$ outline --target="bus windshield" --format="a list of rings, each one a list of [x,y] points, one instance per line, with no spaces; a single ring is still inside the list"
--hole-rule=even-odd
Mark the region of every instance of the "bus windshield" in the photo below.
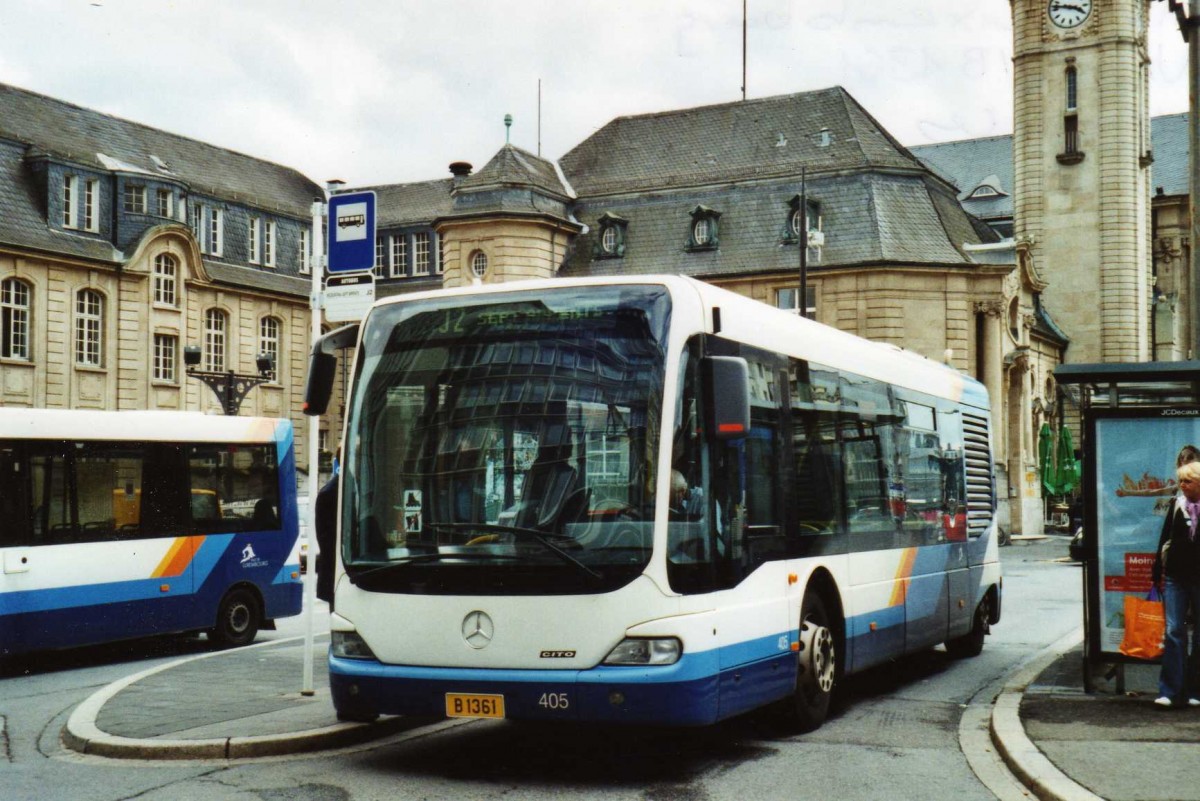
[[[374,309],[363,335],[348,423],[346,472],[343,481],[342,555],[350,581],[370,591],[434,594],[570,594],[609,591],[627,583],[644,571],[652,550],[655,470],[670,302],[666,288],[658,286],[596,287],[413,301]]]

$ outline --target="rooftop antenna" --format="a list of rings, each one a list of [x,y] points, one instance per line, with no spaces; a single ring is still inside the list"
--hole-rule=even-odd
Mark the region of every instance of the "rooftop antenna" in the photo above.
[[[746,101],[746,96],[747,82],[746,78],[747,60],[747,0],[743,0],[743,6],[742,47],[743,54],[742,63],[742,100]]]
[[[504,118],[504,122],[506,129],[506,145],[509,144],[509,136],[513,119],[511,114],[506,114]]]
[[[538,82],[537,109],[537,154],[539,158],[541,155],[541,127],[542,115],[541,106],[542,82],[539,77]]]

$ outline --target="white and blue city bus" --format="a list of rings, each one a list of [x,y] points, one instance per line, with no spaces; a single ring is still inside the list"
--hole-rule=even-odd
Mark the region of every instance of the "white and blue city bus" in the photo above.
[[[141,411],[117,412],[4,408],[0,416],[0,656],[179,632],[204,631],[220,645],[235,646],[252,642],[260,628],[302,610],[292,426],[289,420],[213,416],[187,412]]]
[[[329,666],[333,702],[343,720],[394,714],[703,725],[774,703],[802,730],[820,726],[842,676],[943,642],[952,655],[975,656],[1000,613],[1001,583],[996,537],[987,394],[979,383],[944,365],[891,346],[870,342],[685,277],[553,280],[420,293],[377,302],[361,325],[332,332],[313,346],[307,401],[311,414],[327,404],[337,349],[357,344],[347,416]]]

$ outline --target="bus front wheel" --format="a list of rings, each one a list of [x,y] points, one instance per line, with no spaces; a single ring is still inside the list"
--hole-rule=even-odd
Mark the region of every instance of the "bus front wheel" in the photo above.
[[[792,696],[786,700],[784,710],[789,722],[800,731],[805,732],[819,728],[828,714],[838,672],[836,640],[822,595],[810,593],[804,597],[801,614],[796,685]]]
[[[218,609],[216,624],[209,632],[209,638],[222,648],[247,646],[255,639],[261,623],[258,603],[253,595],[245,589],[234,589],[225,595]]]

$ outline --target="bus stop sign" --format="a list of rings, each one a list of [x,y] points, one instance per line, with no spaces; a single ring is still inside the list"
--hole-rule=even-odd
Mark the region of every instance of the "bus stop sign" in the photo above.
[[[372,271],[375,263],[376,196],[373,191],[334,195],[330,198],[328,209],[328,272],[333,273]]]

